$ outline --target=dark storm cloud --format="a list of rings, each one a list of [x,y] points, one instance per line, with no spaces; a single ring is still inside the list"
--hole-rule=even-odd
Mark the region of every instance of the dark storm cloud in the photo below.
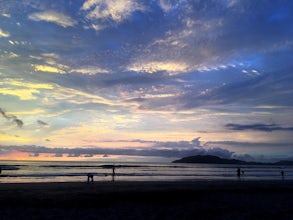
[[[293,127],[283,127],[277,124],[263,124],[259,123],[253,124],[245,124],[247,125],[242,124],[238,124],[228,123],[230,124],[226,124],[225,127],[231,130],[241,131],[246,130],[262,131],[266,132],[279,131],[293,131]]]

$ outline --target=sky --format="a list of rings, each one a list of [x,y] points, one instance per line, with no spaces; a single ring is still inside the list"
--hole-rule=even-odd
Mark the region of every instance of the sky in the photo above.
[[[293,1],[289,0],[122,0],[0,0],[0,159],[35,160],[61,160],[146,161],[168,162],[185,156],[210,154],[226,158],[233,158],[251,161],[270,161],[282,159],[293,159],[293,7]]]

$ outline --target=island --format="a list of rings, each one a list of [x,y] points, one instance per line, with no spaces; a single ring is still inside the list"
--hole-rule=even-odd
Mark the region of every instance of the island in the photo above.
[[[172,163],[197,163],[216,164],[229,164],[248,165],[293,165],[293,161],[285,160],[280,161],[273,163],[252,162],[234,159],[226,159],[211,155],[194,155],[196,156],[192,156],[184,157],[178,160],[172,161]]]

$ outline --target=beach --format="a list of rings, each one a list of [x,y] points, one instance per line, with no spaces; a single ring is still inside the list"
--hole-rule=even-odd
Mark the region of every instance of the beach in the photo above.
[[[116,182],[96,182],[88,184],[84,182],[44,183],[15,183],[11,184],[5,183],[0,184],[0,205],[1,219],[293,219],[293,181],[279,180],[281,181],[184,181],[154,182],[140,181],[130,182],[126,181]]]

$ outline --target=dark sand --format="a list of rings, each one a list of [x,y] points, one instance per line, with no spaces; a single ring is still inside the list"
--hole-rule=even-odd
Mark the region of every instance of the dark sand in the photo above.
[[[0,184],[0,219],[122,219],[226,219],[293,219],[293,181],[216,181],[206,182],[202,181],[190,182],[97,182],[93,184],[81,183],[44,183]]]

